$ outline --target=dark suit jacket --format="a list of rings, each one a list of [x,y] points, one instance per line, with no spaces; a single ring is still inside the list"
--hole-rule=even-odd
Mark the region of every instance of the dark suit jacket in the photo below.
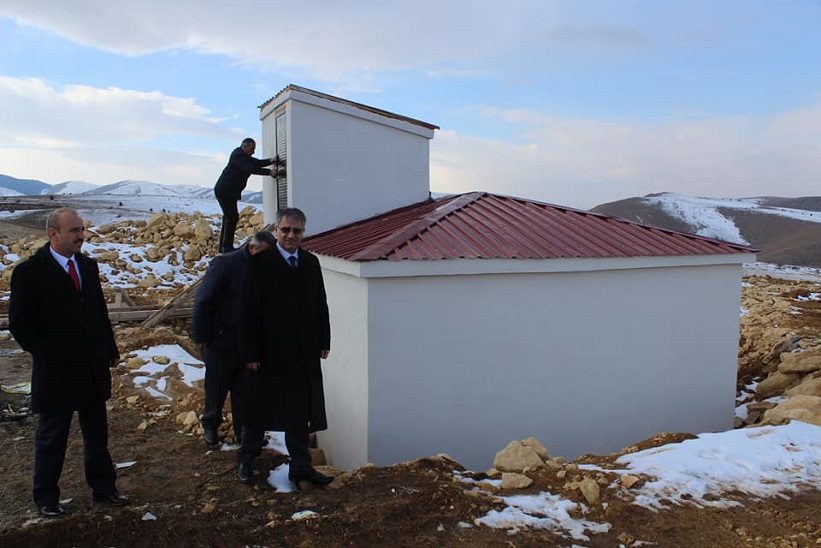
[[[239,321],[240,291],[244,270],[250,256],[247,246],[236,251],[214,257],[210,263],[196,294],[192,317],[192,339],[198,343],[213,343],[221,347],[230,347],[235,349],[237,345],[236,334]]]
[[[265,159],[260,159],[250,156],[243,151],[240,146],[232,151],[228,163],[215,184],[215,195],[231,199],[239,200],[242,192],[247,185],[247,181],[251,174],[264,175],[269,175],[272,170],[265,167],[272,164],[273,160],[269,158]]]
[[[260,362],[259,372],[251,373],[245,423],[270,430],[293,431],[314,431],[327,429],[321,368],[320,351],[330,349],[330,330],[329,313],[320,263],[316,256],[302,249],[298,251],[299,267],[293,271],[276,248],[270,248],[250,258],[243,281],[239,329],[239,349],[243,363]]]
[[[52,256],[47,243],[31,257],[16,267],[12,273],[9,312],[9,328],[21,347],[33,355],[32,388],[32,407],[35,412],[65,410],[73,410],[110,398],[111,390],[110,361],[119,357],[102,290],[96,261],[78,253],[74,256],[82,281],[82,290],[78,293],[68,275]]]

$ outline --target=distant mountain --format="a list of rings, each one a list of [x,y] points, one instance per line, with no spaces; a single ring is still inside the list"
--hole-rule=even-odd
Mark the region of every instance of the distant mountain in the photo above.
[[[97,186],[87,182],[81,181],[67,181],[59,184],[52,185],[40,192],[41,195],[65,195],[82,194],[94,189],[98,187]]]
[[[38,180],[20,179],[6,175],[0,174],[0,193],[7,196],[14,195],[3,191],[4,188],[18,193],[21,195],[35,195],[40,194],[42,190],[51,187],[48,184]]]
[[[101,186],[97,186],[92,189],[87,191],[86,194],[96,195],[100,194],[134,196],[142,195],[161,196],[192,196],[192,188],[200,189],[202,187],[168,185],[164,185],[157,183],[147,181],[131,180],[124,180],[112,184]]]
[[[50,185],[41,181],[20,179],[0,174],[0,196],[45,195],[77,195],[81,194],[96,195],[151,196],[213,198],[213,188],[194,185],[167,185],[148,181],[132,180],[125,180],[102,186],[95,185],[84,181],[67,181],[54,185]],[[245,190],[242,194],[241,202],[256,204],[262,204],[262,192]]]
[[[242,192],[241,197],[241,201],[245,203],[254,204],[263,204],[263,192],[259,191],[246,191],[248,190]],[[211,190],[209,188],[209,193]]]
[[[761,249],[757,256],[759,261],[804,266],[821,267],[821,197],[782,198],[778,197],[757,197],[738,199],[706,198],[670,193],[662,193],[627,199],[595,206],[591,211],[613,216],[640,223],[748,245]]]

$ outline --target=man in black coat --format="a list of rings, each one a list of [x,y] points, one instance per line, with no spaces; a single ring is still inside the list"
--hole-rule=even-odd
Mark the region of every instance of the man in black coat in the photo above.
[[[250,138],[245,138],[239,147],[233,150],[226,166],[215,184],[214,191],[223,213],[219,244],[219,253],[226,253],[234,250],[234,235],[239,217],[237,204],[251,174],[276,176],[278,158],[257,159],[253,157],[256,145],[255,141]],[[264,167],[274,164],[274,170]]]
[[[245,268],[249,258],[259,252],[276,245],[276,240],[270,232],[262,231],[254,234],[247,246],[231,253],[214,257],[196,293],[192,319],[192,340],[200,346],[205,363],[205,405],[201,420],[206,444],[212,446],[219,444],[218,429],[223,420],[222,407],[230,390],[234,432],[237,440],[241,440],[244,407],[242,390],[244,365],[240,360],[237,344],[237,329],[239,317],[240,288]]]
[[[309,433],[327,429],[322,375],[320,361],[328,357],[330,350],[330,330],[329,313],[321,267],[316,256],[299,247],[304,234],[306,219],[303,212],[295,208],[279,210],[275,218],[277,246],[258,254],[249,260],[242,288],[239,330],[240,355],[247,368],[248,386],[242,444],[237,456],[238,462],[237,474],[240,481],[248,483],[253,479],[252,460],[261,454],[265,430],[284,431],[286,446],[290,456],[289,478],[299,488],[302,480],[325,485],[334,479],[320,473],[311,466],[309,447]]]
[[[84,222],[73,209],[61,208],[51,213],[46,221],[49,244],[42,247],[31,257],[16,267],[12,273],[9,312],[9,328],[20,346],[33,356],[32,384],[32,409],[39,417],[35,440],[33,498],[42,516],[51,517],[64,515],[58,484],[62,469],[73,412],[77,411],[84,442],[84,460],[85,478],[92,491],[93,500],[119,506],[128,504],[130,499],[119,494],[116,485],[116,473],[108,448],[106,401],[111,397],[111,377],[109,368],[118,364],[119,356],[100,282],[97,262],[79,253],[84,241]]]

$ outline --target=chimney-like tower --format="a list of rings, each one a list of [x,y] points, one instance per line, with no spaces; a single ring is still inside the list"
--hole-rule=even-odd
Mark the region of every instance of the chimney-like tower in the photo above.
[[[284,207],[298,207],[308,215],[308,233],[314,234],[399,207],[425,200],[429,197],[429,142],[438,126],[293,85],[290,85],[260,107],[262,130],[261,158],[277,155],[284,161],[285,169],[276,180],[267,176],[263,180],[263,202],[266,222],[272,222],[277,209]]]

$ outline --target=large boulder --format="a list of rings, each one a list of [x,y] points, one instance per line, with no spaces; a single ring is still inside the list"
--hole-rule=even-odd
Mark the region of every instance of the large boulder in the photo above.
[[[496,454],[493,464],[494,469],[504,472],[523,472],[527,469],[533,469],[543,466],[543,461],[536,450],[532,447],[525,445],[520,441],[512,441],[506,447]]]

